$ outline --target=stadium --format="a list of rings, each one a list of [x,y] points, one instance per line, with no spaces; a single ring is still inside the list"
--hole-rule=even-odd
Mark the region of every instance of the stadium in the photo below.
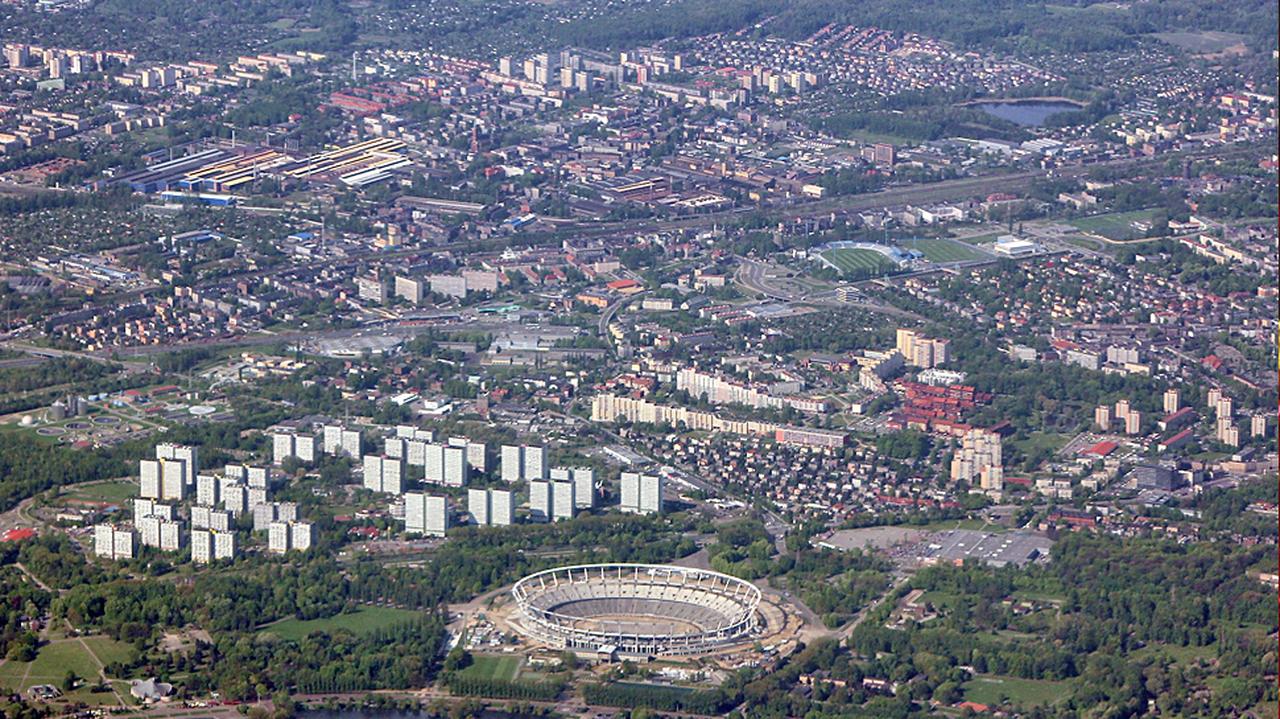
[[[613,653],[632,656],[688,655],[713,651],[742,641],[756,631],[761,621],[757,615],[762,592],[749,582],[712,571],[674,566],[635,564],[598,564],[560,567],[528,575],[515,584],[511,592],[517,607],[513,620],[517,629],[535,640],[556,648]]]

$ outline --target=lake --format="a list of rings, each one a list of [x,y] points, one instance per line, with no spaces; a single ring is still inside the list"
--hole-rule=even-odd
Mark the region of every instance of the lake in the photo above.
[[[1025,103],[1011,102],[974,104],[975,107],[992,116],[1023,126],[1042,126],[1047,118],[1060,112],[1082,109],[1075,104],[1055,102],[1029,102]]]

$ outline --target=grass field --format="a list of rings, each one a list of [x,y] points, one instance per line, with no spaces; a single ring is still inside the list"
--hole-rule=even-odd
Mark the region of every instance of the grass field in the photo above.
[[[505,681],[513,681],[518,674],[522,659],[518,656],[474,654],[472,663],[461,671],[460,675],[478,679]]]
[[[825,251],[822,255],[823,259],[829,262],[843,272],[860,271],[886,272],[894,268],[895,264],[885,256],[873,250],[857,248],[841,248]]]
[[[1128,658],[1134,660],[1144,657],[1159,656],[1166,656],[1175,663],[1184,666],[1194,664],[1200,660],[1213,660],[1217,655],[1216,645],[1198,646],[1183,646],[1152,643],[1128,654]]]
[[[1051,704],[1065,696],[1068,690],[1068,683],[1061,681],[1033,680],[1006,676],[986,675],[978,675],[963,685],[965,700],[993,706],[1002,705],[1001,697],[1007,697],[1008,701],[1026,706]]]
[[[138,486],[136,481],[124,480],[98,483],[86,486],[77,487],[68,492],[65,499],[93,502],[107,502],[123,504],[132,498],[138,496]]]
[[[94,662],[94,654],[102,664],[128,660],[134,651],[130,645],[105,637],[86,637],[83,644],[76,639],[64,640],[42,646],[33,662],[6,661],[0,668],[0,685],[11,692],[20,692],[33,685],[42,684],[59,685],[69,669],[82,679],[95,680],[100,676],[98,662]]]
[[[1246,41],[1246,36],[1232,33],[1216,31],[1203,31],[1201,32],[1177,32],[1157,33],[1152,36],[1157,39],[1193,53],[1218,53],[1233,47],[1242,45]]]
[[[331,633],[340,630],[346,630],[357,635],[363,635],[393,625],[417,618],[421,613],[416,611],[382,607],[360,607],[357,611],[314,620],[290,619],[259,628],[260,632],[268,632],[286,640],[298,640],[317,630]]]
[[[1163,211],[1157,210],[1138,210],[1127,212],[1106,214],[1072,220],[1069,224],[1081,230],[1096,233],[1113,240],[1124,240],[1135,239],[1141,235],[1129,223],[1136,221],[1149,221],[1156,215]]]
[[[961,242],[945,239],[938,239],[931,238],[901,241],[904,249],[913,250],[920,250],[930,262],[945,263],[960,262],[986,258],[986,255]]]

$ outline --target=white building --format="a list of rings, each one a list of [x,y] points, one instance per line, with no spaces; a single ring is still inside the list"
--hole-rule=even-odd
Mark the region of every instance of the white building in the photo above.
[[[281,554],[287,552],[290,548],[290,527],[287,522],[273,521],[267,526],[268,536],[268,552]]]
[[[550,515],[555,522],[573,518],[576,509],[575,492],[575,484],[571,481],[556,481],[552,483],[552,503]]]
[[[575,486],[574,495],[576,508],[583,509],[595,509],[595,476],[594,469],[587,467],[576,467],[571,469],[571,478]]]
[[[228,485],[224,484],[222,491],[222,506],[236,517],[248,511],[248,488],[240,484],[234,484]]]
[[[470,466],[467,460],[465,448],[455,447],[443,447],[443,482],[444,486],[460,487],[465,486],[469,480]]]
[[[349,429],[341,425],[324,425],[322,432],[322,449],[325,454],[332,455],[345,454],[352,458],[360,458],[362,451],[361,433],[356,430]]]
[[[412,492],[405,494],[405,520],[407,532],[424,534],[434,536],[444,536],[449,525],[449,503],[447,497],[429,495],[422,493]]]
[[[546,522],[551,520],[554,500],[550,482],[534,480],[529,482],[531,520],[537,522]]]
[[[237,552],[236,536],[233,532],[223,531],[213,531],[206,529],[193,529],[190,536],[191,556],[192,561],[196,563],[206,563],[217,560],[230,559],[235,559]]]
[[[184,484],[189,487],[194,485],[196,475],[199,473],[199,455],[197,447],[188,446],[169,443],[160,443],[155,448],[155,455],[158,460],[176,460],[184,463]]]
[[[136,550],[137,534],[133,529],[120,527],[110,524],[99,524],[94,526],[94,552],[96,556],[117,560],[134,558]]]
[[[663,481],[660,476],[650,475],[643,475],[632,472],[623,472],[621,476],[621,496],[620,509],[625,512],[645,514],[660,514],[663,510],[662,492],[663,488]]]
[[[500,465],[501,478],[505,481],[512,483],[518,482],[524,477],[523,460],[524,455],[522,447],[509,445],[501,446]]]
[[[316,445],[316,438],[312,435],[290,431],[277,431],[272,434],[273,457],[273,464],[280,465],[290,458],[295,458],[300,461],[310,463],[315,461]]]
[[[487,489],[489,496],[490,524],[494,526],[509,526],[514,524],[514,513],[515,501],[514,492],[507,490]]]
[[[398,495],[404,492],[404,486],[405,464],[403,459],[373,455],[366,455],[363,459],[363,486],[372,491],[389,493]]]
[[[220,478],[214,475],[198,475],[196,479],[196,502],[201,505],[212,506],[217,505],[220,499],[220,493],[221,485]]]
[[[467,510],[477,525],[482,526],[491,526],[491,507],[490,490],[473,488],[468,490],[467,498],[468,498]]]
[[[547,465],[545,448],[539,447],[503,445],[501,451],[500,471],[503,481],[514,482],[522,480],[547,480],[549,467]]]

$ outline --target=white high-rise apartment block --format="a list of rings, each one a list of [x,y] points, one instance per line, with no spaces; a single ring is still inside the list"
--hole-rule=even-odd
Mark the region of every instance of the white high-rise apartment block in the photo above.
[[[248,511],[249,506],[248,499],[248,488],[243,485],[237,484],[225,485],[222,491],[222,503],[225,509],[232,513],[234,516],[238,516]]]
[[[1002,441],[1000,435],[980,429],[973,429],[964,435],[960,450],[953,456],[950,474],[952,481],[965,481],[984,490],[995,491],[1003,491]],[[1130,418],[1139,414],[1129,408],[1128,401],[1117,402],[1117,414],[1125,418],[1126,424]]]
[[[268,529],[271,523],[277,521],[277,506],[273,503],[263,503],[251,507],[253,522],[253,531],[262,531]]]
[[[175,459],[160,459],[161,469],[161,499],[181,501],[185,499],[187,494],[187,465],[185,460]]]
[[[1268,422],[1267,415],[1263,414],[1256,414],[1251,417],[1250,424],[1250,434],[1254,437],[1261,437],[1266,435]]]
[[[160,526],[161,518],[150,515],[135,519],[135,524],[140,536],[140,542],[142,546],[158,546],[160,539]]]
[[[571,481],[556,481],[552,483],[552,503],[550,515],[555,522],[573,518],[576,507],[575,494],[575,484]]]
[[[553,481],[570,481],[572,477],[571,469],[564,467],[554,467],[549,470],[549,479]]]
[[[491,523],[491,501],[488,489],[468,489],[467,499],[468,498],[467,510],[477,525],[482,526],[489,526]]]
[[[514,523],[514,507],[513,492],[506,490],[484,489],[469,489],[468,494],[468,511],[479,526],[509,526]]]
[[[424,482],[440,485],[444,480],[444,446],[432,443],[425,445],[424,454]]]
[[[660,514],[663,510],[662,492],[663,482],[661,476],[651,475],[643,475],[631,472],[624,472],[621,476],[621,496],[620,509],[625,512],[645,514]]]
[[[593,509],[595,505],[595,476],[594,469],[587,467],[576,467],[571,470],[571,479],[575,486],[574,495],[576,508],[585,509]]]
[[[169,520],[160,520],[159,531],[159,548],[164,551],[179,551],[182,547],[181,523]]]
[[[412,492],[405,495],[405,520],[407,532],[424,534],[434,536],[444,536],[449,525],[449,505],[447,497],[429,495],[422,493]]]
[[[1171,388],[1166,390],[1163,396],[1163,410],[1166,415],[1176,413],[1181,407],[1179,390],[1175,388]]]
[[[248,477],[248,469],[246,466],[237,464],[228,464],[224,466],[222,474],[223,477],[234,482],[245,483]]]
[[[292,457],[304,462],[314,462],[316,451],[316,438],[312,435],[289,431],[277,431],[272,434],[273,458],[273,464],[280,465],[287,459]]]
[[[189,487],[194,485],[196,475],[199,473],[199,455],[197,447],[164,443],[155,446],[155,455],[157,459],[182,461],[185,465],[184,472],[184,484]]]
[[[546,460],[546,452],[544,447],[527,447],[522,447],[524,455],[524,478],[536,480],[546,480],[548,467]]]
[[[546,459],[546,451],[544,447],[539,447],[503,445],[501,449],[500,462],[500,471],[502,479],[509,482],[514,482],[527,479],[540,481],[548,479],[548,472],[549,468]]]
[[[211,507],[197,504],[191,507],[190,514],[191,525],[193,529],[208,529],[210,526],[210,512],[213,511]]]
[[[187,495],[187,466],[185,460],[177,459],[145,459],[140,461],[139,469],[140,473],[139,487],[141,496],[145,498],[183,500]]]
[[[545,522],[550,521],[552,515],[553,499],[551,482],[532,480],[529,484],[531,519],[536,522]]]
[[[189,537],[192,563],[204,564],[213,561],[215,552],[214,545],[214,532],[207,529],[193,528]]]
[[[428,495],[425,499],[425,525],[424,534],[443,537],[450,525],[449,508],[448,498],[443,496],[432,496]]]
[[[249,487],[266,489],[270,487],[272,479],[271,467],[259,466],[249,466],[245,468],[245,480]]]
[[[290,523],[290,543],[291,549],[299,551],[307,551],[313,546],[315,538],[315,529],[313,524],[309,522],[302,522],[294,521]]]
[[[396,436],[419,441],[428,442],[434,441],[434,430],[423,429],[405,425],[398,425],[396,428]]]
[[[400,494],[405,490],[403,484],[404,480],[405,466],[404,460],[396,458],[373,455],[366,455],[363,459],[363,486],[372,491]]]
[[[210,511],[209,516],[209,528],[221,532],[227,532],[232,531],[232,515],[229,511],[215,509]]]
[[[249,487],[246,489],[248,506],[250,510],[255,506],[269,502],[267,489],[255,487]]]
[[[489,489],[490,522],[494,526],[509,526],[514,524],[514,515],[515,501],[514,492],[506,490]]]
[[[469,479],[470,469],[466,456],[466,449],[461,447],[444,447],[443,452],[443,485],[454,487],[461,487],[466,485]]]
[[[140,494],[143,498],[156,499],[161,498],[161,466],[158,460],[145,459],[140,461]]]
[[[198,475],[196,479],[196,502],[201,505],[212,506],[218,504],[220,497],[220,478],[214,475]]]
[[[407,450],[408,440],[402,437],[388,437],[384,439],[383,455],[389,457],[400,459],[407,459],[408,452]]]
[[[135,521],[142,517],[154,514],[155,501],[153,499],[145,498],[135,498],[133,501],[133,516]]]
[[[501,478],[505,481],[512,483],[520,481],[524,476],[524,467],[523,463],[524,455],[521,446],[504,445],[501,447],[500,466]]]
[[[467,462],[473,470],[480,472],[486,472],[488,468],[487,465],[487,446],[483,443],[474,442],[468,441],[465,447]]]
[[[290,522],[297,521],[298,515],[297,508],[297,504],[293,502],[279,502],[275,503],[276,509],[276,517],[278,521],[286,521]]]
[[[134,530],[127,528],[121,528],[111,524],[100,524],[94,526],[94,552],[97,556],[116,560],[134,558],[136,550],[137,534]]]
[[[290,528],[289,523],[280,521],[273,521],[268,526],[268,551],[274,553],[284,553],[288,551],[290,547]]]
[[[349,429],[341,425],[325,425],[322,431],[322,450],[325,454],[332,455],[344,454],[353,458],[360,458],[362,451],[362,442],[361,433],[357,430]]]
[[[427,448],[430,443],[424,440],[415,440],[405,440],[406,444],[405,448],[406,452],[407,463],[412,466],[417,466],[424,467],[427,461],[426,456]]]

